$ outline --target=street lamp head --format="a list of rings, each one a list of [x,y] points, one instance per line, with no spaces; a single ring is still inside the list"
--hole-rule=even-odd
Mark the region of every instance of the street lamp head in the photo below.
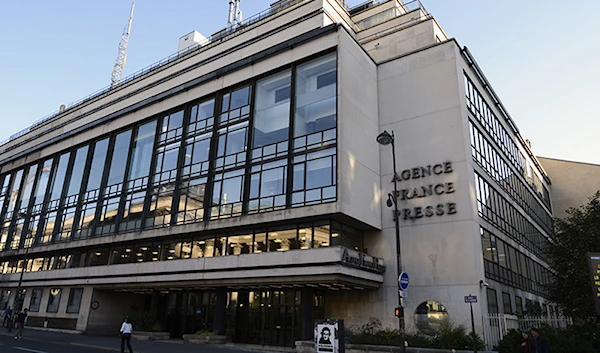
[[[394,138],[391,134],[386,131],[384,131],[378,135],[376,139],[379,144],[384,145],[388,145],[394,142]]]
[[[394,202],[392,194],[389,194],[388,192],[388,198],[386,202],[387,207],[392,207],[394,203]]]

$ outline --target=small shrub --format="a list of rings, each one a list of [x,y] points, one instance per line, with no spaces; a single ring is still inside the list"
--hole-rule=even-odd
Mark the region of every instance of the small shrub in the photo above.
[[[141,311],[133,310],[127,313],[126,313],[125,317],[129,319],[133,326],[134,331],[157,332],[161,332],[162,328],[155,316],[145,311]]]
[[[550,351],[552,353],[589,353],[600,352],[600,327],[593,325],[585,325],[581,326],[571,326],[565,329],[556,329],[545,326],[539,327],[540,334],[548,340]],[[510,330],[499,343],[495,349],[500,353],[510,353],[519,351],[522,341],[522,332],[514,330]]]
[[[195,335],[214,336],[218,334],[214,331],[202,330],[195,332]]]
[[[472,332],[467,333],[466,328],[461,325],[454,325],[449,323],[447,324],[443,324],[439,333],[433,337],[432,344],[433,348],[449,349],[468,350],[473,348],[473,339]],[[483,341],[477,334],[475,339],[478,350],[482,350],[486,347]]]

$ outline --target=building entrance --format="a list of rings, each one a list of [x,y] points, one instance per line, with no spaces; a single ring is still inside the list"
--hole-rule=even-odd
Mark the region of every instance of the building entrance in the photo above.
[[[296,340],[310,338],[305,336],[312,334],[305,326],[312,327],[313,320],[324,318],[324,306],[323,295],[312,290],[297,288],[287,288],[272,290],[239,290],[226,292],[226,307],[224,312],[225,332],[228,340],[234,342],[273,346],[282,346],[293,347]],[[200,331],[219,332],[219,324],[218,291],[209,290],[205,291],[173,292],[168,294],[168,302],[166,306],[165,324],[172,337],[180,337],[184,334],[190,334]]]

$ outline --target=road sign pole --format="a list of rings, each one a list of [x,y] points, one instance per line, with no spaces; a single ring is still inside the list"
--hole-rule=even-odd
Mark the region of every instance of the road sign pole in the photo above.
[[[473,352],[476,353],[477,353],[477,347],[475,330],[474,317],[472,303],[471,301],[470,305],[470,309],[471,323],[472,329],[473,347]]]

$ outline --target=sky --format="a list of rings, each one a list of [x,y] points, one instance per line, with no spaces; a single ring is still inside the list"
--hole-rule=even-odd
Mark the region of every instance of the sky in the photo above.
[[[600,116],[595,106],[600,90],[600,37],[596,33],[600,0],[582,0],[575,2],[552,0],[422,0],[424,7],[433,15],[449,37],[456,38],[460,45],[468,47],[518,127],[523,137],[531,141],[533,151],[538,156],[600,164]],[[108,86],[117,55],[118,45],[130,12],[131,2],[124,0],[38,0],[24,1],[0,0],[0,132],[0,141],[59,109],[59,105],[70,103]],[[228,13],[228,0],[136,0],[135,10],[124,73],[125,77],[176,52],[179,37],[196,30],[207,36],[225,27]],[[241,0],[241,8],[246,18],[267,9],[274,0]],[[355,5],[365,0],[345,0],[350,5]]]

